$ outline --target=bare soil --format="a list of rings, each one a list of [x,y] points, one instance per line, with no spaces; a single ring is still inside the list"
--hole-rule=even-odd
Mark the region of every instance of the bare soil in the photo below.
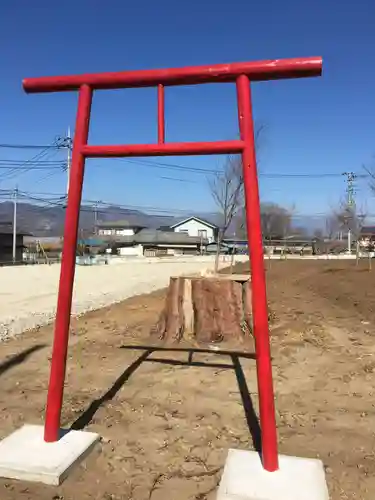
[[[259,428],[255,415],[258,407],[255,364],[251,353],[220,354],[213,352],[199,352],[185,345],[171,351],[149,346],[149,332],[157,320],[164,303],[165,291],[137,297],[75,319],[72,324],[63,417],[63,426],[97,431],[103,438],[92,453],[59,488],[0,479],[0,500],[75,500],[79,499],[122,500],[210,500],[214,499],[228,447],[253,449],[259,445]],[[270,306],[274,317],[271,334],[280,453],[321,458],[325,465],[331,499],[375,499],[375,390],[374,386],[375,354],[375,270],[369,273],[366,262],[356,267],[353,261],[314,261],[289,260],[266,262]],[[43,423],[53,328],[47,326],[1,344],[0,373],[0,437],[4,437],[24,423]]]

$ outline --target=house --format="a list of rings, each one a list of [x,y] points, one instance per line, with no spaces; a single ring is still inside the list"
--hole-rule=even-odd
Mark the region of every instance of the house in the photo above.
[[[361,229],[360,234],[358,239],[359,247],[365,250],[375,245],[375,226],[363,226]]]
[[[171,228],[157,229],[153,229],[147,228],[139,224],[125,221],[103,222],[97,223],[97,236],[107,247],[109,252],[113,253],[117,253],[123,256],[149,256],[166,255],[189,254],[197,254],[207,245],[208,241],[204,234],[197,236],[191,236],[185,231],[175,231]]]
[[[13,262],[13,222],[0,222],[0,265],[7,265]],[[21,263],[23,259],[24,240],[24,231],[17,230],[16,239],[16,247],[15,260],[17,263]]]
[[[191,216],[169,227],[176,233],[183,233],[191,237],[198,238],[206,240],[210,243],[215,242],[217,239],[219,227],[203,219],[193,216]]]
[[[163,231],[156,229],[143,228],[133,235],[101,236],[102,240],[107,242],[113,253],[114,251],[120,255],[125,256],[154,256],[192,254],[194,255],[201,252],[201,249],[206,246],[208,242],[200,237],[191,237],[187,234],[183,233],[176,233],[172,231]]]

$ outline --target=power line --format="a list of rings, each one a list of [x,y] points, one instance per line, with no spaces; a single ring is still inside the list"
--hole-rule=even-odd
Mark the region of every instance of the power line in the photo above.
[[[131,159],[123,158],[114,158],[114,160],[123,161],[127,163],[131,163],[143,166],[148,166],[156,168],[183,171],[193,172],[207,174],[217,174],[222,172],[218,169],[208,169],[197,167],[191,167],[178,164],[160,162],[156,161],[144,160]]]
[[[53,170],[59,170],[63,169],[66,165],[65,161],[60,163],[62,164],[57,165],[57,164],[49,166],[45,165],[39,165],[37,164],[32,166],[33,170],[44,170],[48,171]],[[16,168],[14,164],[12,165],[7,166],[0,163],[0,169],[2,170],[6,170],[11,169],[12,171],[23,172],[30,169],[30,167],[22,166],[20,164],[20,166]]]
[[[35,168],[40,169],[38,162],[43,161],[48,161],[45,157],[50,157],[55,155],[60,148],[66,148],[66,138],[57,137],[52,146],[48,146],[31,158],[32,159],[27,160],[20,164],[12,166],[9,171],[4,173],[0,174],[0,180],[8,180],[13,179],[19,175],[29,172]],[[46,169],[57,168],[55,169],[64,168],[64,162],[60,166],[50,165],[52,166],[47,165]],[[44,160],[40,159],[44,158]]]
[[[199,173],[207,175],[216,174],[223,172],[219,169],[195,167],[180,164],[141,159],[117,158],[111,158],[117,162],[124,162],[138,165],[146,167],[152,167],[160,169],[175,170],[187,172]],[[259,176],[265,178],[272,178],[276,179],[287,178],[316,178],[318,179],[332,177],[339,177],[343,174],[334,172],[312,173],[289,173],[281,172],[267,173],[259,172]],[[18,144],[0,144],[0,148],[31,149],[53,149],[57,150],[64,149],[71,147],[71,139],[67,136],[65,137],[57,137],[54,144],[46,146]],[[66,161],[54,160],[56,161],[47,160],[43,161],[39,160],[35,157],[27,161],[32,161],[39,166],[46,165],[66,167]],[[0,160],[0,169],[2,164],[26,165],[22,160]],[[177,180],[181,182],[194,182],[188,179],[177,179],[165,177],[160,177],[169,180]],[[359,178],[369,177],[365,174],[355,174]],[[102,167],[96,163],[92,165],[96,167]]]
[[[170,163],[152,160],[128,158],[111,158],[117,162],[121,162],[131,163],[143,166],[173,170],[206,174],[220,174],[222,171],[218,169],[195,167],[188,166],[176,163]],[[0,144],[0,148],[25,149],[30,149],[57,150],[71,148],[71,140],[69,136],[57,136],[53,144],[49,145],[19,144]],[[312,173],[282,173],[284,172],[267,173],[259,172],[259,177],[270,178],[316,178],[339,177],[343,174],[334,172]],[[54,162],[50,161],[42,161],[38,160],[38,165],[47,164],[65,167],[67,162],[55,160]],[[2,163],[9,164],[13,163],[23,165],[26,163],[21,160],[0,160],[0,169]],[[193,182],[188,179],[178,179],[163,177],[167,180],[178,180],[182,182]],[[354,174],[359,178],[369,177],[369,174]],[[34,157],[30,161],[37,162]],[[99,164],[94,164],[95,167],[102,166]]]
[[[83,199],[81,209],[83,212],[88,211],[94,211],[95,207],[96,207],[98,213],[107,213],[106,209],[110,208],[119,209],[125,209],[137,211],[141,211],[145,213],[149,213],[156,212],[162,214],[174,215],[177,214],[191,214],[195,212],[195,210],[189,209],[180,209],[152,206],[125,204],[118,204],[114,202],[102,201],[87,199]],[[27,200],[35,201],[36,202],[45,205],[41,208],[64,207],[66,200],[65,194],[51,193],[55,198],[42,198],[34,195],[37,193],[31,193],[22,191],[18,191],[18,197]],[[314,213],[301,213],[292,214],[292,219],[305,218],[320,218],[329,216],[330,212],[318,212]],[[205,214],[212,215],[217,215],[217,211],[205,211]],[[11,199],[13,191],[9,190],[4,194]],[[40,208],[40,205],[33,205],[37,208]],[[367,214],[370,216],[375,216],[375,214]],[[2,194],[0,191],[0,197]]]
[[[47,145],[40,145],[20,144],[8,144],[0,143],[0,148],[17,149],[60,149],[61,145],[57,144]]]
[[[179,164],[159,162],[157,161],[120,158],[112,158],[111,160],[121,161],[123,162],[135,164],[146,167],[152,167],[160,169],[174,170],[205,174],[219,174],[223,171],[219,169],[209,169],[197,167],[192,167]],[[269,173],[259,172],[259,177],[280,179],[281,178],[316,178],[318,179],[331,177],[334,178],[340,178],[343,174],[334,172],[312,173],[291,173],[279,172]],[[358,177],[364,178],[369,176],[366,174],[357,174]],[[93,164],[94,167],[100,167],[103,165],[97,164]],[[187,178],[185,182],[190,182]]]
[[[23,160],[5,159],[0,159],[0,165],[9,165],[10,169],[13,166],[23,165],[28,160],[22,159]],[[36,160],[34,163],[41,166],[47,165],[58,165],[66,162],[63,160]]]
[[[40,152],[36,155],[30,159],[25,161],[23,165],[25,168],[20,171],[20,167],[14,167],[9,170],[9,171],[4,173],[0,175],[0,180],[7,180],[15,178],[18,175],[24,173],[33,169],[35,161],[39,160],[44,157],[48,154],[50,154],[50,150],[47,149]]]
[[[102,214],[108,214],[107,208],[120,209],[127,209],[137,211],[141,211],[145,214],[156,215],[167,217],[172,217],[180,215],[191,216],[198,212],[193,209],[181,209],[149,206],[133,205],[123,205],[105,202],[100,203],[100,202],[92,200],[83,200],[83,204],[81,207],[81,212],[96,213],[97,215]],[[38,203],[42,203],[42,205],[38,204],[36,205],[30,204],[31,209],[47,211],[51,210],[53,208],[65,208],[65,197],[62,199],[53,201],[24,195],[18,192],[18,205],[22,205],[20,199],[36,201]],[[331,215],[330,212],[318,212],[316,213],[301,213],[292,214],[291,216],[293,220],[304,219],[322,219]],[[216,216],[218,215],[217,211],[203,211],[206,216]],[[7,199],[12,202],[13,199],[12,194],[14,190],[8,194]],[[368,213],[368,217],[375,217],[375,213]],[[102,204],[101,208],[98,208],[98,204]],[[17,217],[22,217],[21,214]]]
[[[172,181],[175,181],[188,183],[192,183],[196,184],[201,182],[193,180],[177,178],[164,176],[159,176],[160,180],[161,179]]]
[[[43,181],[58,174],[59,174],[63,173],[65,169],[63,168],[64,169],[59,169],[56,171],[51,172],[49,173],[45,176],[37,180],[34,184],[38,184]]]

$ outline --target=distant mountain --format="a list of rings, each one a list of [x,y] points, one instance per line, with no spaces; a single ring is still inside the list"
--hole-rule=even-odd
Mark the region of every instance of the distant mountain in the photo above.
[[[40,206],[28,203],[23,203],[19,202],[17,205],[17,225],[18,229],[35,236],[59,236],[63,234],[65,215],[65,208],[56,206]],[[97,215],[98,221],[102,221],[127,220],[132,223],[146,226],[152,228],[156,228],[162,225],[171,225],[181,218],[172,216],[154,215],[150,215],[138,210],[125,209],[114,205],[104,208],[98,209]],[[93,232],[95,224],[95,209],[91,206],[82,205],[81,209],[80,218],[80,230],[89,233]],[[13,202],[4,202],[0,204],[0,222],[6,222],[13,221]]]
[[[17,207],[17,223],[18,229],[35,236],[59,236],[63,235],[65,212],[64,206],[40,206],[28,203],[18,202]],[[139,210],[127,209],[114,205],[97,209],[97,221],[106,222],[121,220],[126,220],[132,223],[155,229],[161,226],[169,226],[189,216],[187,215],[160,215],[148,214]],[[312,235],[316,229],[324,230],[325,226],[324,217],[320,218],[304,216],[305,217],[292,217],[293,227],[304,228],[308,235]],[[95,209],[91,206],[82,205],[80,219],[80,230],[92,235],[95,225]],[[13,222],[13,202],[2,202],[0,206],[0,222]],[[195,215],[219,226],[221,218],[220,214],[197,214],[192,211],[191,216]],[[238,221],[234,220],[228,230],[228,234],[234,234],[239,225]]]
[[[305,230],[306,234],[310,236],[314,235],[314,232],[319,230],[325,232],[326,230],[326,216],[311,216],[305,215],[303,216],[298,216],[292,217],[292,226],[295,228],[302,228]]]

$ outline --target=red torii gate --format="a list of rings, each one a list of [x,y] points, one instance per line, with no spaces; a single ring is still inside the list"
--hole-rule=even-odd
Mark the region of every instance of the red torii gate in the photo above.
[[[27,93],[70,91],[79,91],[79,96],[75,130],[65,223],[63,248],[51,368],[47,402],[44,437],[46,443],[59,440],[61,411],[62,405],[75,267],[78,226],[84,174],[85,159],[89,157],[128,157],[219,154],[242,153],[248,241],[252,281],[252,297],[253,325],[256,347],[256,358],[262,444],[262,466],[268,471],[278,470],[278,454],[269,337],[267,300],[264,268],[259,196],[254,139],[250,82],[281,79],[320,76],[322,71],[322,57],[303,58],[286,59],[157,70],[146,70],[34,78],[28,78],[23,81],[23,87]],[[188,85],[208,83],[223,83],[236,82],[240,140],[204,142],[165,143],[164,100],[164,86]],[[93,90],[101,89],[132,88],[137,87],[157,87],[158,107],[158,144],[96,146],[87,144]]]

